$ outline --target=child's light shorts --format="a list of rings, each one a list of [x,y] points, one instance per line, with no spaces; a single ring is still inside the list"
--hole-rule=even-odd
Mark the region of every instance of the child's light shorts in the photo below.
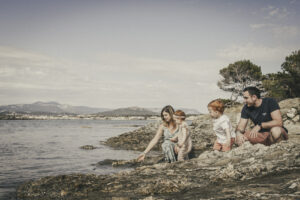
[[[235,138],[231,138],[231,142],[230,146],[228,146],[225,144],[220,143],[216,140],[214,144],[213,149],[216,150],[226,152],[231,150],[235,140]]]

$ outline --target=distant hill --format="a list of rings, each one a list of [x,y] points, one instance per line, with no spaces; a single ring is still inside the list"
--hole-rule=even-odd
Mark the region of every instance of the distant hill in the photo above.
[[[174,109],[179,109],[183,111],[188,115],[196,115],[203,114],[201,113],[197,110],[196,109],[184,108],[176,108]],[[146,108],[149,110],[153,112],[155,112],[159,114],[160,116],[160,113],[162,109],[163,108]]]
[[[98,113],[98,115],[103,116],[113,117],[122,116],[149,116],[158,115],[158,113],[154,112],[144,108],[136,107],[129,107],[127,108],[121,108],[109,111],[103,112]]]
[[[39,102],[41,101],[30,104],[16,104],[12,105],[0,106],[0,113],[9,113],[13,112],[18,113],[39,114],[87,114],[91,114],[110,110],[112,109],[100,108],[95,108],[84,106],[72,106],[64,104],[60,104],[56,102]]]
[[[0,114],[16,113],[23,114],[31,114],[35,115],[48,114],[54,115],[61,114],[96,114],[102,116],[112,116],[110,117],[119,116],[151,116],[160,115],[161,108],[149,108],[131,107],[115,109],[100,108],[96,108],[84,106],[72,106],[51,101],[52,102],[43,102],[39,101],[31,104],[16,104],[10,105],[0,106]],[[194,109],[180,108],[187,114],[202,114]]]

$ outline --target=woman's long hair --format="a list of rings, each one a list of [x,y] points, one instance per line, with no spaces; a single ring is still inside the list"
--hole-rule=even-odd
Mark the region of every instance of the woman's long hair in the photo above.
[[[173,118],[174,112],[175,112],[172,106],[170,105],[168,105],[164,107],[161,111],[161,118],[163,121],[165,126],[169,127],[170,124],[172,124],[173,128],[174,126],[175,128],[176,124]],[[165,112],[169,114],[171,118],[169,122],[168,122],[164,119],[163,112]]]

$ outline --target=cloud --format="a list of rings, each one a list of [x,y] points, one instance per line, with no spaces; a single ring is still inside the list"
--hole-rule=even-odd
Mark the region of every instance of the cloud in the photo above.
[[[264,28],[268,26],[268,24],[252,24],[249,26],[253,29],[259,29]]]
[[[290,50],[282,47],[269,47],[261,45],[259,45],[251,43],[248,43],[244,45],[233,45],[229,47],[219,51],[218,54],[220,57],[232,60],[245,59],[255,60],[264,61],[277,60],[277,59],[290,53]]]
[[[290,14],[286,8],[280,8],[272,6],[267,6],[269,7],[262,8],[262,11],[268,14],[264,17],[267,19],[274,18],[281,19],[286,18],[289,14],[290,16]]]
[[[79,105],[91,105],[101,107],[122,107],[130,105],[135,105],[147,107],[163,106],[165,104],[171,104],[181,107],[190,107],[199,108],[208,101],[216,94],[220,95],[224,95],[216,85],[220,77],[218,74],[220,68],[226,64],[222,61],[210,60],[193,61],[192,62],[165,60],[138,57],[115,53],[107,54],[102,54],[97,57],[95,62],[86,63],[75,63],[65,60],[58,59],[48,56],[15,48],[5,47],[0,47],[0,93],[5,96],[1,98],[0,103],[8,104],[7,101],[20,103],[27,102],[31,99],[34,101],[41,100],[54,100],[63,103],[69,103]]]
[[[256,30],[262,29],[267,31],[271,33],[273,36],[274,37],[278,39],[287,39],[299,37],[300,31],[299,27],[295,26],[291,26],[275,24],[266,24],[262,23],[260,24],[251,24],[250,27],[251,29]]]
[[[144,75],[148,75],[148,79],[157,81],[158,80],[163,80],[163,78],[167,78],[169,80],[183,80],[187,78],[196,80],[201,79],[207,79],[209,74],[215,74],[218,70],[223,64],[222,62],[214,60],[210,60],[196,61],[190,62],[154,59],[142,57],[138,57],[120,54],[102,54],[98,56],[98,66],[105,66],[101,69],[107,72],[114,73],[121,73],[124,75],[133,76]],[[134,79],[138,77],[133,77]]]

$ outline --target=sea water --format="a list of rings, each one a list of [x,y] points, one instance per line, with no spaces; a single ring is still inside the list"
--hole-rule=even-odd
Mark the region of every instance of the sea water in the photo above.
[[[115,150],[100,143],[107,139],[135,129],[150,122],[143,120],[0,120],[0,199],[16,199],[16,190],[19,185],[26,181],[43,177],[63,174],[80,173],[107,174],[114,173],[120,170],[120,169],[109,166],[98,167],[94,166],[100,161],[107,159],[132,159],[137,157],[140,152],[133,151]],[[92,145],[98,148],[92,150],[84,150],[79,148],[84,145]]]

